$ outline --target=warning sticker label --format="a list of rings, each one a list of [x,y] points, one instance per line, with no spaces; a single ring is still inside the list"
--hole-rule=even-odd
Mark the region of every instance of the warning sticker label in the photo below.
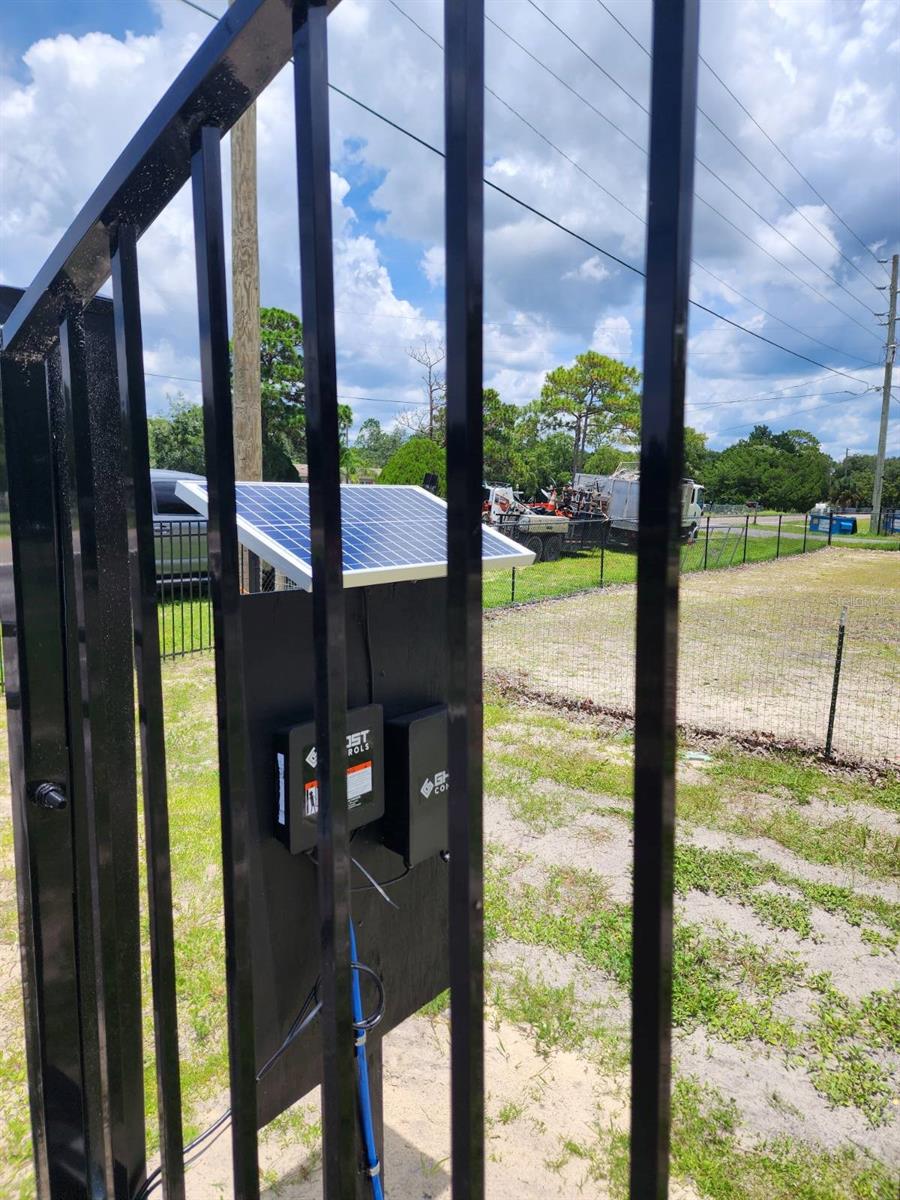
[[[362,803],[366,796],[372,792],[372,760],[357,765],[347,770],[347,785],[348,807],[352,808]]]
[[[312,781],[305,784],[304,807],[304,816],[309,817],[317,815],[318,811],[318,788],[317,781]]]
[[[371,760],[347,769],[347,796],[349,809],[357,807],[366,801],[373,791],[373,765]],[[317,815],[319,806],[318,785],[317,779],[306,783],[304,789],[304,817],[313,817]]]

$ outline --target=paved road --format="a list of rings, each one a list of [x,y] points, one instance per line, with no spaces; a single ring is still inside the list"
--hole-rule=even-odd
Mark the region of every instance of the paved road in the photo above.
[[[748,525],[748,536],[769,538],[778,533],[777,517],[759,517],[757,523]],[[883,539],[864,535],[843,535],[833,534],[833,541],[837,544],[846,546],[855,545],[884,545]],[[710,521],[710,529],[728,528],[743,534],[745,522],[743,517],[713,516]],[[781,535],[782,539],[802,539],[804,535],[802,531],[782,529]],[[807,540],[827,540],[827,532],[819,532],[807,531]],[[705,519],[700,522],[700,534],[705,530]],[[803,520],[803,515],[798,516],[791,515],[792,520]]]

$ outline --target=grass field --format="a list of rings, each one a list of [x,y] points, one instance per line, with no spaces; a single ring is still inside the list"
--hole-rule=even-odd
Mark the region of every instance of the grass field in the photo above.
[[[636,554],[610,550],[602,556],[596,551],[567,555],[554,563],[537,563],[524,569],[485,572],[483,588],[484,609],[489,610],[513,604],[569,595],[601,587],[609,587],[636,582]],[[160,632],[164,655],[168,657],[209,647],[212,642],[212,621],[208,597],[182,601],[170,600],[160,605]],[[716,572],[743,564],[746,560],[742,524],[740,529],[713,529],[708,546],[704,536],[681,549],[682,571],[685,575]],[[805,549],[801,538],[779,538],[774,531],[769,535],[747,537],[746,562],[752,564],[811,553],[825,548],[825,539],[809,537]],[[885,539],[884,549],[897,549],[900,539]]]
[[[896,1103],[900,1001],[896,972],[900,919],[898,876],[900,783],[896,777],[824,770],[798,756],[752,755],[728,744],[707,745],[700,755],[682,747],[676,870],[675,1082],[673,1164],[682,1197],[715,1200],[893,1200],[900,1117]],[[488,1045],[502,1044],[520,1066],[488,1075],[490,1174],[499,1179],[522,1154],[531,1156],[531,1187],[512,1196],[624,1196],[630,945],[631,738],[617,725],[496,698],[486,705]],[[197,656],[165,667],[183,1086],[191,1135],[224,1105],[227,1074],[214,700],[211,656]],[[0,1162],[0,1196],[28,1197],[30,1162],[14,957],[9,958],[0,1005]],[[401,1034],[403,1054],[431,1055],[434,1070],[412,1102],[399,1071],[386,1086],[386,1112],[395,1132],[396,1173],[421,1171],[418,1161],[440,1162],[441,1124],[425,1147],[397,1119],[411,1107],[446,1113],[445,999]],[[317,1114],[302,1104],[278,1120],[262,1138],[264,1179],[290,1178],[273,1196],[312,1198],[319,1183]],[[12,957],[15,924],[9,820],[0,825],[4,947]],[[195,1197],[216,1196],[228,1173],[227,1138],[192,1172]],[[592,1111],[577,1114],[547,1097],[586,1078]],[[155,1111],[150,1012],[146,1004],[146,1099],[151,1122]],[[532,1058],[542,1084],[534,1087]]]
[[[484,608],[489,609],[515,603],[566,595],[601,586],[601,570],[604,587],[636,582],[637,557],[632,553],[609,550],[601,557],[598,551],[583,551],[574,555],[567,555],[555,563],[542,562],[514,571],[486,572],[484,579]],[[749,536],[744,547],[743,523],[741,527],[712,529],[708,546],[702,533],[694,543],[681,548],[682,573],[710,572],[750,563],[772,561],[777,557],[790,557],[804,552],[803,540],[777,537],[777,531],[767,536]],[[809,539],[804,551],[809,554],[824,547],[823,541]]]
[[[895,1200],[900,1164],[900,991],[897,974],[900,927],[900,781],[897,772],[827,768],[804,754],[750,751],[726,740],[706,737],[679,745],[674,1004],[673,1200]],[[490,692],[485,709],[488,1181],[491,1200],[625,1197],[627,1161],[632,739],[626,723]],[[218,780],[212,655],[194,655],[164,666],[182,1072],[188,1135],[194,1135],[227,1106]],[[446,996],[385,1040],[386,1180],[396,1196],[448,1197],[448,1051]],[[0,1197],[21,1200],[33,1194],[22,1036],[8,782],[3,766],[0,789]],[[791,617],[821,595],[876,601],[898,578],[892,558],[832,551],[748,571],[700,579],[712,614],[727,603],[745,604],[747,612]],[[262,1179],[268,1200],[310,1200],[321,1195],[319,1115],[314,1098],[291,1108],[261,1135]],[[191,1200],[230,1195],[228,1137],[222,1137],[189,1174]],[[145,953],[146,1100],[153,1150],[155,1110],[148,961]],[[866,659],[870,705],[884,705],[883,682]],[[708,684],[723,700],[730,686],[724,677]],[[530,643],[543,642],[548,630],[532,627]],[[5,712],[0,705],[0,744],[6,745]]]
[[[688,574],[682,581],[679,719],[695,727],[795,741],[822,750],[827,734],[841,610],[848,608],[833,734],[835,750],[848,756],[900,758],[900,558],[834,548],[813,554],[788,556],[752,569]],[[551,599],[531,605],[495,609],[485,618],[484,669],[513,692],[558,698],[567,703],[586,702],[608,711],[633,710],[635,588],[623,587]]]

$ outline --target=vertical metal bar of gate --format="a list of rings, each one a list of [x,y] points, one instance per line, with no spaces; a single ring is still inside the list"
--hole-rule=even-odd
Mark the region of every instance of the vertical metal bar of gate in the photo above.
[[[151,498],[136,234],[132,226],[119,227],[111,247],[111,259],[126,508],[128,524],[134,647],[141,746],[144,820],[147,863],[147,883],[162,1183],[165,1200],[184,1200],[184,1171],[180,1081],[165,742],[153,522]]]
[[[67,315],[60,324],[59,379],[48,370],[51,416],[56,462],[56,491],[61,567],[63,582],[70,767],[70,801],[72,808],[78,950],[78,983],[82,1046],[82,1083],[85,1098],[86,1170],[92,1188],[99,1185],[104,1195],[115,1195],[112,1174],[108,1066],[104,996],[106,965],[98,952],[102,939],[99,926],[101,903],[97,842],[109,832],[98,828],[91,800],[94,789],[92,743],[89,731],[91,700],[87,641],[89,618],[85,609],[90,600],[83,578],[85,552],[93,537],[91,528],[82,529],[79,491],[90,468],[90,446],[75,437],[74,412],[86,408],[88,390],[84,316],[79,312]],[[88,454],[88,463],[78,461],[82,453]]]
[[[483,882],[482,721],[482,529],[481,519],[483,394],[482,351],[483,292],[484,0],[445,0],[445,120],[446,302],[447,342],[448,638],[449,652],[448,707],[450,893],[449,920],[451,1003],[452,1184],[454,1200],[480,1200],[484,1193]]]
[[[234,1200],[256,1200],[259,1193],[249,866],[247,836],[250,790],[248,777],[239,581],[225,253],[220,151],[221,132],[217,127],[203,126],[193,138],[191,165],[195,248],[197,271],[201,371],[208,498],[209,585],[212,599],[216,674],[228,1005],[228,1025]]]
[[[350,1200],[356,1189],[355,1099],[349,934],[350,878],[345,758],[347,688],[336,364],[332,246],[327,45],[327,8],[324,0],[295,0],[293,11],[294,94],[308,457],[315,683],[314,702],[319,789],[318,836],[318,887],[321,934],[324,1172],[324,1192],[328,1200]]]
[[[85,996],[83,1074],[89,1096],[90,1160],[100,1176],[112,1181],[112,1195],[128,1198],[144,1175],[146,1162],[143,1094],[140,961],[139,875],[128,554],[121,465],[119,403],[114,371],[114,329],[110,302],[99,300],[64,320],[60,334],[61,404],[54,401],[60,511],[60,552],[66,592],[64,611],[68,665],[69,721],[79,937],[79,984]]]
[[[668,1190],[670,1102],[673,889],[680,505],[694,156],[699,0],[654,0],[642,424],[637,583],[634,812],[633,937],[630,1196],[634,1200],[664,1200]]]
[[[13,818],[30,1110],[37,1196],[86,1198],[87,1184],[84,1169],[84,1117],[80,1061],[71,804],[41,803],[39,789],[50,783],[64,799],[70,791],[67,747],[57,731],[65,729],[64,667],[57,546],[57,529],[45,367],[43,361],[19,361],[4,353],[0,362],[5,435],[12,452],[7,459],[12,543],[12,579],[3,578],[3,621]]]

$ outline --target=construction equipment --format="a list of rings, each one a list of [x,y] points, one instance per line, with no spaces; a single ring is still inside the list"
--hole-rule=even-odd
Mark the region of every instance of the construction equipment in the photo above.
[[[608,546],[623,549],[637,549],[640,473],[637,467],[621,464],[611,475],[575,474],[573,488],[580,493],[593,493],[609,519]],[[684,478],[681,487],[681,541],[693,542],[703,511],[704,487],[692,479]]]
[[[486,485],[484,490],[483,521],[524,545],[535,554],[535,561],[556,562],[564,552],[572,553],[603,544],[609,523],[601,503],[594,493],[581,493],[575,488],[551,489],[544,501],[527,503],[518,498],[512,487],[501,485]]]

